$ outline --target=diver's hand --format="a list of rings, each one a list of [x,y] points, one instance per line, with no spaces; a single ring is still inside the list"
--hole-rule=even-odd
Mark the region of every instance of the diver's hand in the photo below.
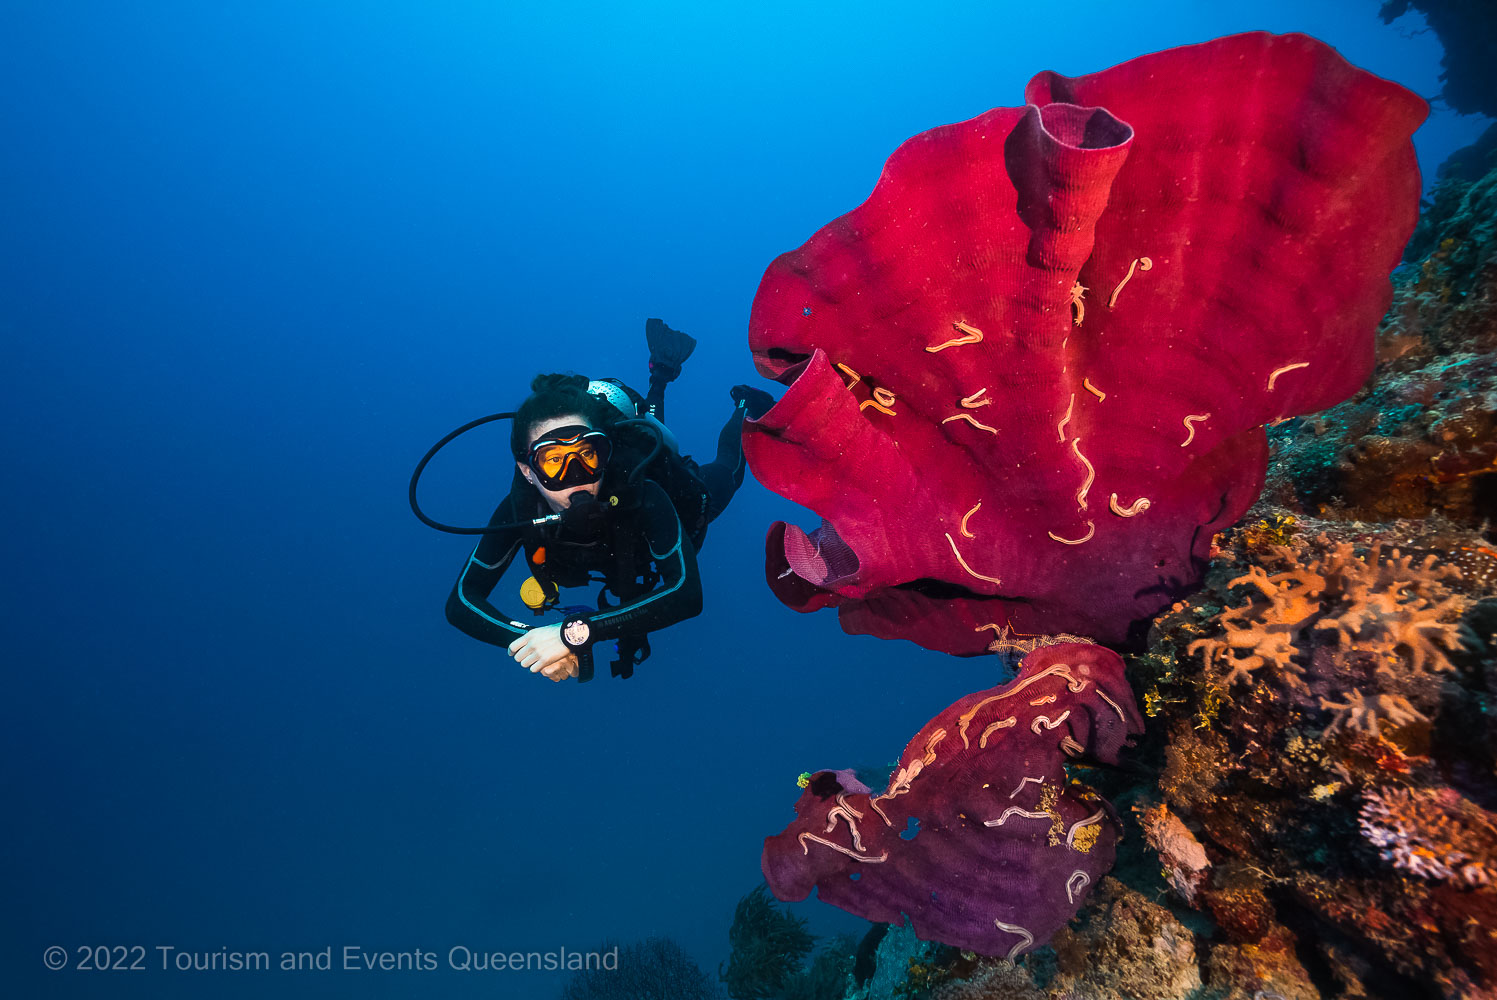
[[[579,663],[575,653],[570,653],[566,657],[542,668],[540,673],[554,682],[558,682],[568,679],[577,677],[579,672]]]
[[[540,672],[573,655],[561,638],[560,623],[532,629],[509,645],[508,650],[515,661],[533,673]]]

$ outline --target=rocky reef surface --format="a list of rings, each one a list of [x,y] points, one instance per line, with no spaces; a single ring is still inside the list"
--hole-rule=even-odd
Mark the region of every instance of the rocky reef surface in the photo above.
[[[1115,803],[1128,826],[1114,871],[1053,943],[1014,964],[919,941],[906,929],[878,930],[865,942],[842,994],[859,1000],[1036,998],[1171,1000],[1315,1000],[1319,998],[1497,998],[1497,403],[1497,169],[1474,181],[1446,178],[1425,208],[1422,255],[1395,274],[1395,300],[1380,329],[1377,370],[1365,388],[1339,407],[1270,428],[1272,458],[1263,497],[1244,520],[1215,538],[1204,588],[1154,619],[1146,650],[1129,658],[1130,681],[1148,718],[1144,742],[1121,767],[1076,769]]]
[[[1452,110],[1462,114],[1479,113],[1497,116],[1497,66],[1492,59],[1492,53],[1497,44],[1497,8],[1484,0],[1385,0],[1379,12],[1384,23],[1392,23],[1413,9],[1423,16],[1430,30],[1435,32],[1445,53],[1442,59],[1441,97]]]

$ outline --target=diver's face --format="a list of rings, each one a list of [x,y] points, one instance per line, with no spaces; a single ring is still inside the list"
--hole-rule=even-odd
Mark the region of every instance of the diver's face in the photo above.
[[[561,490],[552,490],[546,487],[526,462],[517,462],[518,470],[541,494],[553,511],[560,511],[570,506],[573,496],[584,491],[596,498],[601,490],[601,480],[590,484],[568,487]],[[536,443],[561,428],[576,425],[592,427],[591,422],[579,415],[569,414],[542,421],[532,425],[526,443],[527,450]]]

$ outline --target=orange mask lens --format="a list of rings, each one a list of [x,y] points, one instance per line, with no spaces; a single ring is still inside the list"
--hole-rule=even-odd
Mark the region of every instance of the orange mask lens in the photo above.
[[[580,433],[567,437],[539,442],[534,446],[530,456],[530,465],[550,489],[596,482],[602,475],[608,460],[610,449],[607,436],[601,432],[584,430]]]
[[[579,461],[590,472],[596,472],[600,464],[598,452],[589,441],[576,444],[561,444],[545,446],[537,452],[536,460],[540,471],[548,476],[560,477],[569,460]]]

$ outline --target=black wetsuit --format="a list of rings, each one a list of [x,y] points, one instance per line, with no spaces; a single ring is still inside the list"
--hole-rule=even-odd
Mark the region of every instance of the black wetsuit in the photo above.
[[[533,573],[546,576],[559,587],[586,586],[592,572],[603,575],[609,591],[624,603],[587,614],[594,644],[618,639],[626,664],[615,664],[614,673],[629,676],[639,647],[648,653],[644,635],[701,613],[702,593],[695,549],[663,488],[647,479],[639,490],[637,507],[626,511],[610,511],[608,528],[594,541],[571,540],[558,524],[535,529],[518,527],[484,535],[460,575],[447,603],[447,620],[475,638],[504,648],[533,628],[496,609],[487,599],[517,554],[524,547]],[[493,513],[490,525],[511,524],[552,513],[533,488],[515,488]]]
[[[592,574],[601,574],[620,605],[587,614],[594,644],[617,639],[621,658],[613,664],[613,674],[626,677],[650,652],[644,635],[700,614],[703,594],[695,555],[709,524],[723,511],[744,480],[745,464],[740,437],[746,409],[740,404],[720,432],[716,458],[703,467],[683,455],[674,460],[675,475],[690,477],[702,491],[685,528],[667,492],[653,480],[644,480],[635,509],[610,511],[608,529],[595,541],[572,541],[557,523],[536,529],[519,527],[484,535],[468,560],[448,600],[446,611],[449,622],[473,637],[504,648],[533,628],[496,609],[487,599],[522,547],[533,575],[562,587],[586,587]],[[553,513],[534,489],[517,476],[514,487],[489,520],[490,526],[514,524]],[[648,411],[663,413],[662,387],[653,386]],[[544,562],[535,558],[544,549]]]
[[[743,482],[746,468],[741,439],[743,422],[746,415],[760,416],[774,402],[767,394],[747,387],[737,387],[746,394],[758,397],[749,401],[753,410],[739,404],[720,432],[714,461],[701,467],[687,456],[682,456],[682,461],[705,487],[706,501],[703,511],[705,519],[689,525],[688,530],[700,545],[706,526],[722,512]],[[643,397],[624,383],[611,379],[633,400],[638,415],[650,414],[663,423],[665,418],[664,403],[665,379],[652,377],[648,395]]]

